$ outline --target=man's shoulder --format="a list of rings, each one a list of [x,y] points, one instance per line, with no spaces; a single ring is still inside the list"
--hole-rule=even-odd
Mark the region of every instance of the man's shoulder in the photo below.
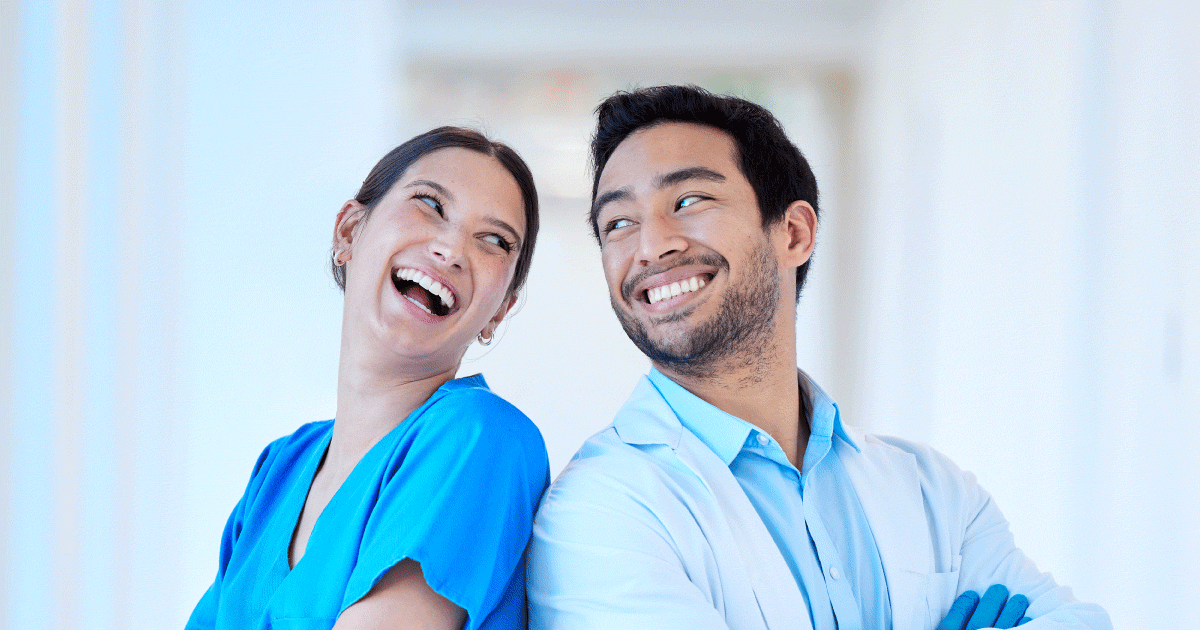
[[[889,435],[867,433],[848,425],[845,430],[860,448],[856,451],[851,447],[842,449],[840,457],[851,465],[861,463],[872,469],[887,469],[901,465],[912,468],[927,491],[933,488],[941,488],[948,491],[964,491],[977,485],[973,474],[962,469],[950,458],[928,444]]]
[[[621,437],[615,424],[611,424],[586,440],[556,479],[553,486],[563,491],[572,491],[584,486],[604,485],[629,489],[642,488],[679,470],[681,466],[674,449],[669,445],[657,443],[630,443]]]

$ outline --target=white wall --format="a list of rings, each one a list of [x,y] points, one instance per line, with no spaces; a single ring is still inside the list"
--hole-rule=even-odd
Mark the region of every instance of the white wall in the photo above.
[[[1194,468],[1200,448],[1200,263],[1190,252],[1200,241],[1200,188],[1200,51],[1195,40],[1200,14],[1194,3],[996,2],[946,3],[893,2],[882,7],[866,59],[861,139],[867,177],[864,349],[854,402],[865,422],[877,430],[928,440],[977,473],[1013,523],[1019,545],[1083,598],[1105,604],[1120,628],[1196,627],[1200,622],[1192,603],[1200,589],[1200,505]]]

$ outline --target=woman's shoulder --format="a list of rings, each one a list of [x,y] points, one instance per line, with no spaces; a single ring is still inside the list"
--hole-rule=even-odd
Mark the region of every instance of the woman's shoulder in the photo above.
[[[425,415],[432,420],[445,420],[451,424],[476,430],[534,433],[541,437],[533,421],[514,405],[491,390],[480,374],[470,377],[455,379],[442,388],[441,395],[435,397]]]
[[[271,467],[277,464],[283,464],[290,465],[296,459],[324,445],[332,430],[333,420],[325,420],[304,424],[291,434],[283,436],[273,441],[265,447],[255,468],[254,474],[257,475],[262,469]]]
[[[307,423],[301,426],[291,434],[278,438],[267,447],[268,450],[287,451],[307,451],[320,445],[332,432],[333,420],[325,420]]]
[[[540,431],[530,418],[509,402],[489,389],[481,375],[453,380],[435,395],[419,420],[419,432],[446,445],[452,444],[477,450],[502,449],[511,450],[516,443],[522,445],[527,453],[545,458],[545,445]]]

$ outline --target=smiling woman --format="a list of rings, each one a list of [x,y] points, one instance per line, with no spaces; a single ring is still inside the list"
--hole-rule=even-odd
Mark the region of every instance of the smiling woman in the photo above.
[[[527,274],[538,228],[537,197],[530,172],[517,153],[470,130],[442,126],[396,147],[375,166],[355,198],[343,204],[335,223],[332,261],[334,277],[345,292],[336,420],[308,424],[267,446],[254,468],[246,492],[230,516],[222,539],[217,577],[192,614],[187,628],[508,628],[525,626],[524,561],[534,510],[548,480],[547,454],[539,431],[526,416],[489,390],[481,375],[454,379],[464,353],[475,339],[486,345],[514,302]]]

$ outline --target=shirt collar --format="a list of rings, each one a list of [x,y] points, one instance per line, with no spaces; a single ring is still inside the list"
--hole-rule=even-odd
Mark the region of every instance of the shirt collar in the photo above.
[[[703,400],[652,367],[648,376],[651,382],[682,424],[728,465],[736,458],[752,432],[761,430],[753,424],[727,413]],[[846,432],[842,424],[837,404],[804,372],[797,370],[802,383],[807,383],[813,407],[810,442],[815,438],[820,441],[830,442],[834,434],[856,450],[860,450],[858,446]]]

